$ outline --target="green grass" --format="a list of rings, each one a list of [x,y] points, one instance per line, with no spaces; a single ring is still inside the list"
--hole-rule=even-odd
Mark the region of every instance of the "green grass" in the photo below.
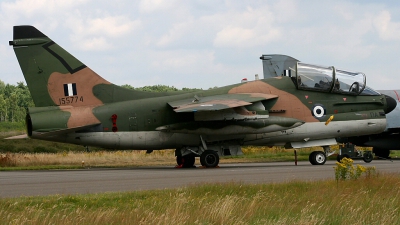
[[[208,184],[202,184],[182,188],[148,191],[141,191],[122,193],[112,193],[81,195],[59,195],[44,197],[32,197],[6,198],[0,199],[0,216],[2,224],[400,224],[400,190],[398,186],[400,179],[400,174],[378,174],[377,177],[337,182],[333,180],[310,182],[297,181],[277,184],[259,184],[255,185],[238,183]]]
[[[24,121],[20,122],[7,122],[4,121],[0,122],[0,132],[7,132],[14,131],[18,131],[20,132],[25,131],[25,123]]]

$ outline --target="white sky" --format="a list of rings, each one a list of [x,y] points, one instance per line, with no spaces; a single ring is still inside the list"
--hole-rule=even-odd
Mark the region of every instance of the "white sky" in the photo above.
[[[400,4],[396,1],[375,1],[311,0],[300,1],[294,0],[249,0],[245,1],[227,0],[114,0],[80,0],[68,1],[46,0],[19,0],[13,1],[3,0],[0,4],[0,79],[6,83],[15,84],[24,79],[12,48],[7,44],[12,38],[12,26],[17,25],[33,25],[107,80],[119,85],[129,84],[135,87],[160,84],[178,87],[200,88],[219,87],[239,82],[243,77],[253,81],[255,73],[262,77],[262,64],[259,58],[262,54],[285,54],[307,63],[330,66],[342,69],[364,72],[367,76],[367,85],[375,89],[400,89],[398,70],[400,63]]]

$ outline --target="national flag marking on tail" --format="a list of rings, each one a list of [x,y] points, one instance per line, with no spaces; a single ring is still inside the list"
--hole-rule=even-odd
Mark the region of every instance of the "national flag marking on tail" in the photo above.
[[[76,83],[67,83],[69,84],[64,84],[64,92],[65,96],[72,96],[77,95]]]
[[[291,70],[284,70],[283,76],[285,76],[292,77]]]

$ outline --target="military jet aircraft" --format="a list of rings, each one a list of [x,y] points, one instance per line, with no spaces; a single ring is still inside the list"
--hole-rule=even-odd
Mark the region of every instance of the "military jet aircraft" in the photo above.
[[[193,167],[196,157],[200,157],[201,164],[206,167],[217,167],[220,156],[241,154],[241,146],[246,145],[300,147],[322,146],[325,151],[315,151],[310,154],[310,162],[315,165],[325,164],[327,154],[332,154],[328,146],[336,143],[335,137],[341,137],[379,133],[385,129],[386,123],[385,115],[395,108],[397,102],[392,98],[381,94],[366,86],[365,74],[336,69],[334,66],[326,67],[307,64],[296,61],[286,63],[284,67],[278,68],[279,76],[271,78],[240,83],[209,90],[182,92],[152,93],[126,89],[108,82],[33,26],[14,26],[13,40],[9,42],[14,50],[32,96],[35,106],[28,109],[26,117],[27,134],[30,138],[69,143],[85,146],[97,146],[114,149],[131,149],[144,150],[175,149],[177,163],[185,167]]]

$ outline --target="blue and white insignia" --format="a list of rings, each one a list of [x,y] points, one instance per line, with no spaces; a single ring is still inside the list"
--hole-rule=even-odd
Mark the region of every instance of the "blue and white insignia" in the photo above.
[[[317,104],[313,106],[312,113],[313,116],[319,119],[324,117],[326,115],[326,111],[324,106],[321,104]]]
[[[64,95],[67,96],[72,96],[77,95],[77,92],[76,83],[70,83],[62,85],[64,86]]]

